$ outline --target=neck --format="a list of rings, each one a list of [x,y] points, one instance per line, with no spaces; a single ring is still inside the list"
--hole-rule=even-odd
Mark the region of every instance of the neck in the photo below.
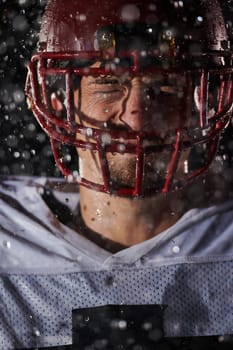
[[[166,195],[158,195],[154,197],[135,199],[124,198],[93,191],[81,186],[80,191],[81,215],[87,227],[92,230],[108,239],[126,246],[131,246],[151,238],[173,225],[180,217],[184,211],[184,202],[180,193],[173,193]]]

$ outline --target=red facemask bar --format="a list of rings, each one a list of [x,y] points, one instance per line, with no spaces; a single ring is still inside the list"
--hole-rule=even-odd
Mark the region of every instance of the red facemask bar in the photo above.
[[[229,121],[231,113],[233,98],[233,90],[232,77],[233,69],[230,65],[222,67],[216,66],[210,69],[204,68],[202,63],[211,60],[215,62],[220,62],[228,58],[221,52],[208,55],[186,56],[187,60],[199,61],[199,65],[193,68],[187,67],[182,69],[171,63],[168,68],[161,65],[159,60],[142,68],[139,52],[121,53],[121,59],[130,58],[130,65],[119,65],[109,64],[96,68],[87,65],[86,60],[101,61],[102,57],[98,52],[86,53],[42,53],[34,55],[28,67],[29,71],[26,86],[26,94],[34,114],[42,127],[48,135],[50,139],[56,163],[64,175],[86,187],[102,192],[134,197],[168,192],[182,187],[208,169],[215,155],[220,135]],[[154,75],[155,76],[176,77],[176,83],[179,77],[183,78],[185,87],[182,97],[182,102],[187,100],[191,114],[188,124],[179,122],[173,130],[168,127],[166,132],[158,131],[156,127],[151,130],[134,131],[127,128],[120,130],[110,123],[104,122],[91,126],[85,126],[85,122],[75,120],[75,113],[82,115],[82,111],[78,110],[74,100],[74,81],[86,76],[122,76],[126,74],[132,76]],[[98,182],[83,176],[79,169],[72,171],[67,167],[61,150],[63,145],[72,146],[79,150],[84,150],[93,156],[98,158],[98,166],[101,171],[102,179]],[[132,163],[134,167],[133,181],[120,183],[112,176],[110,164],[115,154],[117,162],[129,154],[134,156]],[[52,108],[51,99],[52,90],[57,87],[57,82],[59,78],[62,86],[63,104],[64,108],[62,112],[58,113]],[[187,107],[187,101],[180,108],[184,114]],[[199,161],[191,161],[198,155]],[[166,103],[162,103],[161,109],[165,108]],[[171,112],[168,107],[164,114]],[[185,91],[189,91],[189,95],[185,96]]]

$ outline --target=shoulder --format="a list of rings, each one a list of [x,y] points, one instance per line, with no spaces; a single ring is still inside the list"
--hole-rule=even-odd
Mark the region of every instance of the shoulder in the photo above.
[[[8,176],[10,177],[1,176],[0,179],[0,197],[1,201],[8,203],[10,206],[11,202],[8,201],[12,198],[16,200],[21,201],[24,199],[30,199],[34,196],[36,192],[40,192],[45,186],[47,180],[44,178],[24,176]]]
[[[184,240],[185,244],[189,248],[192,255],[201,256],[208,260],[214,257],[217,259],[233,259],[233,247],[231,243],[233,239],[233,200],[229,200],[224,203],[215,205],[210,207],[191,211],[187,216],[187,224],[186,222],[187,235]]]
[[[8,178],[2,177],[0,180],[0,271],[4,272],[15,271],[25,271],[28,269],[41,269],[50,266],[52,261],[61,266],[67,261],[72,260],[73,255],[77,254],[74,250],[69,242],[64,238],[69,234],[68,229],[57,220],[56,216],[50,209],[43,200],[42,195],[52,183],[55,186],[53,190],[59,200],[66,204],[67,192],[61,191],[66,185],[64,181],[59,179],[53,179],[29,177],[12,177]],[[77,194],[70,194],[68,196],[73,205],[78,202]]]
[[[66,198],[68,193],[70,198],[70,194],[78,193],[79,191],[78,187],[72,183],[68,183],[62,178],[35,177],[27,176],[0,176],[0,200],[4,202],[9,206],[13,203],[9,200],[12,198],[16,201],[26,205],[33,201],[33,199],[38,200],[38,196],[40,197],[47,191],[52,191],[55,197],[62,201],[67,202]]]
[[[150,243],[150,247],[147,256],[156,264],[198,263],[202,263],[220,261],[233,261],[233,247],[232,243],[233,239],[233,201],[228,201],[225,203],[205,208],[198,208],[190,210],[184,214],[182,218],[174,225],[167,230],[152,239]]]

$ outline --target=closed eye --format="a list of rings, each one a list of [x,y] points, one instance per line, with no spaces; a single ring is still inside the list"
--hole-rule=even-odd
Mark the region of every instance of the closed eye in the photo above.
[[[168,94],[177,94],[181,92],[180,89],[177,88],[173,86],[165,85],[160,87],[160,91]]]
[[[124,87],[119,81],[119,79],[110,77],[102,77],[95,79],[92,83],[93,89],[93,93],[96,94],[104,94],[108,95],[109,94],[118,94],[123,92],[124,88]]]
[[[105,77],[107,78],[100,78],[96,79],[94,83],[96,84],[103,85],[116,85],[116,84],[120,85],[120,83],[118,79],[116,78],[109,78]]]

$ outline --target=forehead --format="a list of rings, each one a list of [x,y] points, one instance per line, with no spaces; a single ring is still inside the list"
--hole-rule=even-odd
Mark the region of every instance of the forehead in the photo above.
[[[128,85],[132,83],[136,83],[137,82],[142,84],[142,86],[150,85],[154,85],[175,84],[178,86],[185,85],[186,81],[186,72],[167,72],[158,71],[154,72],[144,71],[136,73],[131,71],[127,71],[123,74],[117,71],[109,72],[108,70],[103,74],[88,74],[83,76],[81,80],[81,87],[90,86],[94,88],[96,84],[107,84]],[[99,68],[104,62],[97,61],[89,67],[94,68]]]

